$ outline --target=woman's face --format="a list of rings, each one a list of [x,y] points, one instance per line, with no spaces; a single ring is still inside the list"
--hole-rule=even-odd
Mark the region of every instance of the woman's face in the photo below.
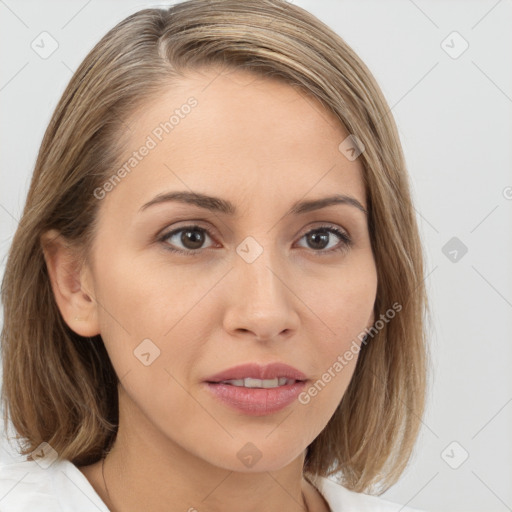
[[[350,159],[338,147],[349,135],[319,103],[289,85],[237,71],[219,75],[219,71],[205,70],[193,73],[135,114],[129,124],[125,171],[111,170],[116,177],[97,192],[100,219],[84,286],[94,299],[96,324],[120,381],[120,429],[147,445],[157,443],[161,453],[188,453],[221,468],[236,471],[275,471],[297,458],[325,427],[344,395],[358,360],[353,341],[372,323],[377,279],[365,212],[348,202],[290,212],[297,203],[345,194],[367,208],[360,158]],[[178,192],[219,198],[199,201],[204,207],[187,201],[153,199]],[[214,385],[216,374],[246,364],[257,365],[216,379],[232,381]],[[287,364],[303,374],[294,376],[282,368],[264,369],[270,363]],[[241,379],[258,376],[270,378],[262,382]],[[272,389],[256,389],[245,386],[276,386]],[[352,347],[353,359],[343,357]],[[307,391],[318,381],[316,393]]]

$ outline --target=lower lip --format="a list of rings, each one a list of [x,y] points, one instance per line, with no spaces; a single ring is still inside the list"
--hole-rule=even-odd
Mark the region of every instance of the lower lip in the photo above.
[[[260,416],[267,415],[278,412],[294,402],[306,385],[306,381],[298,381],[296,383],[269,389],[240,387],[227,384],[206,383],[208,390],[218,399],[229,406],[251,416]]]

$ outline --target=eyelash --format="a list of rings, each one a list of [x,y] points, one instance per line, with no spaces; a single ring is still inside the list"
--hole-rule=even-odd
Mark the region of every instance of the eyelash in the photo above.
[[[345,251],[352,246],[352,241],[350,237],[336,227],[331,225],[324,225],[311,230],[302,235],[300,239],[312,233],[319,232],[327,232],[335,234],[341,239],[341,243],[339,247],[333,248],[326,250],[311,250],[318,256]],[[175,253],[183,254],[189,256],[197,256],[207,249],[187,250],[177,249],[170,246],[167,240],[174,235],[183,231],[192,231],[196,230],[204,232],[211,238],[213,238],[209,230],[197,225],[188,225],[164,234],[158,238],[158,241],[164,243],[165,249]]]

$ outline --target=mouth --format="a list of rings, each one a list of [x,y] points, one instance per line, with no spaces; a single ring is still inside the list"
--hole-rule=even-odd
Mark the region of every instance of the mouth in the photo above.
[[[206,388],[210,395],[214,397],[218,403],[240,413],[251,416],[261,416],[274,414],[292,405],[306,386],[306,381],[301,381],[285,379],[283,384],[272,387],[273,381],[269,381],[269,387],[259,387],[261,381],[254,379],[249,379],[258,381],[255,386],[252,381],[249,386],[241,385],[236,385],[225,382],[205,382]],[[243,385],[246,379],[242,379]]]
[[[211,384],[222,384],[229,385],[237,387],[252,388],[271,389],[284,386],[292,385],[298,382],[303,382],[302,380],[290,379],[286,377],[277,377],[273,379],[259,379],[247,377],[248,378],[239,379],[227,380],[216,382],[208,382]]]
[[[264,366],[252,363],[235,367],[224,371],[209,378],[204,381],[207,390],[217,401],[233,410],[252,416],[260,416],[273,414],[284,409],[292,404],[306,385],[307,379],[306,375],[291,366],[280,363],[276,363]]]

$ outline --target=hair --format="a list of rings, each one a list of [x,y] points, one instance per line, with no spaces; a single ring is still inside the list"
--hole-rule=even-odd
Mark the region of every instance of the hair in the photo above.
[[[141,9],[115,25],[91,50],[72,77],[55,110],[41,144],[21,220],[10,247],[1,291],[4,308],[4,323],[1,335],[3,373],[2,402],[6,432],[10,418],[20,440],[19,452],[25,456],[47,441],[61,457],[79,465],[96,463],[115,440],[118,424],[118,379],[100,335],[83,338],[68,327],[56,305],[42,248],[41,234],[55,228],[86,260],[90,255],[100,203],[93,193],[120,163],[127,120],[143,106],[186,76],[186,72],[219,65],[228,70],[247,70],[262,77],[278,79],[317,98],[350,134],[355,134],[364,146],[361,158],[368,210],[368,226],[378,279],[374,313],[377,319],[396,302],[402,309],[366,343],[362,343],[356,367],[346,391],[330,421],[307,449],[303,474],[315,477],[334,475],[346,487],[357,492],[383,493],[398,480],[411,458],[425,406],[427,384],[428,354],[425,313],[429,311],[424,282],[423,253],[409,187],[408,175],[396,126],[385,98],[368,68],[340,36],[304,9],[282,0],[190,0],[165,8]]]

